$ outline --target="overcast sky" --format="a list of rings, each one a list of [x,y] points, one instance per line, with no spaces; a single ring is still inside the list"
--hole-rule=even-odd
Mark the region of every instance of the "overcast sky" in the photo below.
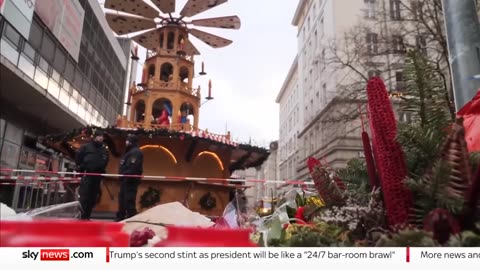
[[[212,95],[214,99],[200,108],[200,129],[208,128],[209,132],[224,134],[226,126],[231,133],[234,139],[240,142],[248,142],[250,136],[253,144],[267,146],[270,141],[278,139],[279,129],[279,120],[278,105],[274,102],[297,51],[296,28],[291,23],[298,1],[294,0],[229,0],[228,2],[198,15],[192,18],[196,19],[234,15],[238,15],[242,22],[241,30],[231,30],[199,27],[199,29],[233,40],[233,44],[224,48],[214,49],[195,38],[191,38],[193,43],[202,54],[196,58],[196,73],[200,71],[201,62],[205,61],[205,71],[209,74],[194,79],[194,87],[200,85],[202,90],[202,97],[207,97],[208,79],[212,79]],[[177,0],[177,15],[187,0]],[[144,61],[144,53],[140,53],[142,57]]]

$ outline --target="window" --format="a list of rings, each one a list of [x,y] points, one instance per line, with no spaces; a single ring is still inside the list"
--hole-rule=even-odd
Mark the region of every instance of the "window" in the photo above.
[[[164,46],[164,32],[161,32],[160,34],[160,38],[159,42],[160,44],[160,48],[163,48]]]
[[[422,20],[423,18],[423,4],[420,2],[413,1],[411,5],[412,5],[411,10],[412,8],[412,13],[414,21],[415,20]]]
[[[321,63],[323,68],[325,68],[326,64],[326,62],[325,49],[322,49],[321,58]]]
[[[367,50],[368,54],[374,54],[378,53],[378,35],[374,33],[368,33],[366,38],[367,40]]]
[[[421,35],[418,35],[416,38],[416,46],[417,50],[426,55],[427,53],[427,42],[425,36]]]
[[[401,53],[405,52],[405,49],[403,40],[402,36],[398,35],[393,35],[392,38],[392,52],[395,53]]]
[[[410,113],[406,112],[400,112],[399,115],[399,121],[406,123],[411,123],[412,121],[412,115]]]
[[[366,17],[371,19],[375,18],[376,14],[376,0],[364,0],[367,8],[366,11]]]
[[[370,70],[372,71],[368,71],[368,78],[370,79],[374,77],[381,77],[381,72],[377,70]]]
[[[17,47],[20,45],[21,38],[19,33],[11,26],[9,24],[5,24],[5,29],[4,34],[7,39],[13,44]]]
[[[34,59],[35,61],[35,56],[36,52],[35,51],[28,43],[24,43],[23,54],[24,55],[30,60],[31,60],[33,64]]]
[[[188,68],[184,67],[181,67],[179,73],[180,80],[185,83],[187,83],[189,78],[189,72]]]
[[[48,62],[52,62],[54,58],[55,54],[55,41],[54,43],[55,38],[48,34],[45,34],[43,37],[40,53]]]
[[[160,79],[165,82],[168,82],[172,80],[173,78],[173,65],[169,63],[164,63],[163,65],[162,63],[160,74]]]
[[[322,100],[323,98],[322,102],[325,104],[326,103],[327,93],[326,84],[325,82],[322,86]]]
[[[38,23],[36,19],[34,19],[31,26],[29,38],[29,43],[36,49],[40,49],[42,40],[43,30],[39,23]]]
[[[66,57],[62,50],[58,48],[57,48],[55,52],[55,57],[53,67],[54,65],[55,70],[61,73],[63,73],[65,66]]]
[[[73,82],[74,76],[74,64],[68,59],[67,58],[66,66],[64,74],[65,78],[66,79],[70,82]]]
[[[167,36],[167,49],[170,50],[174,48],[174,45],[175,33],[171,32],[169,32]]]
[[[312,130],[310,133],[309,139],[310,137],[309,153],[312,154],[314,153],[314,146],[315,138],[314,133]]]
[[[390,7],[391,19],[394,20],[401,20],[401,15],[400,0],[390,0]]]
[[[397,91],[401,91],[404,90],[405,86],[403,72],[399,71],[395,73],[396,83],[396,89]]]

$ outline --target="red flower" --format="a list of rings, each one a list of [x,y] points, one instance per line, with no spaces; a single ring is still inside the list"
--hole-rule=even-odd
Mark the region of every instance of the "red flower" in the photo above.
[[[313,172],[315,167],[321,165],[320,161],[312,157],[309,157],[307,163],[307,165],[309,169],[310,173],[312,173]]]
[[[302,221],[306,222],[306,220],[304,216],[305,208],[306,207],[298,207],[294,217],[295,218],[299,220],[303,220]]]
[[[408,222],[409,210],[412,204],[412,196],[411,192],[405,185],[403,181],[408,173],[403,151],[401,145],[396,141],[397,131],[396,121],[392,105],[389,98],[387,90],[383,81],[377,77],[368,80],[367,89],[370,128],[372,132],[373,150],[374,157],[377,168],[386,209],[388,223],[392,226]]]

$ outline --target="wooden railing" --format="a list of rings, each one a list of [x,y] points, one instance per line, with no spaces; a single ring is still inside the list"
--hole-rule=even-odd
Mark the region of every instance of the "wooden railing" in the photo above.
[[[181,91],[193,96],[194,96],[200,99],[201,98],[201,94],[200,87],[194,88],[190,88],[188,84],[189,83],[177,82],[170,82],[158,81],[150,80],[146,85],[142,86],[137,85],[133,86],[133,94],[140,92],[147,91],[145,90],[155,91],[155,89],[163,90],[166,89]]]
[[[192,55],[180,55],[174,50],[163,50],[161,51],[162,55],[176,55],[181,58],[192,62],[194,61],[194,56]],[[157,51],[149,50],[148,49],[146,56],[146,58],[147,60],[153,57],[157,56],[158,52]]]

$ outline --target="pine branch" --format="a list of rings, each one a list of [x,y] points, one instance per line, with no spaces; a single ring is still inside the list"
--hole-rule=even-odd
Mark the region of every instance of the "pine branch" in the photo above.
[[[420,127],[430,126],[442,130],[448,125],[450,120],[448,103],[445,100],[445,95],[446,89],[441,77],[436,73],[434,68],[428,64],[424,56],[418,52],[412,51],[407,54],[405,74],[407,88],[401,106],[404,111],[412,113],[414,118]]]

